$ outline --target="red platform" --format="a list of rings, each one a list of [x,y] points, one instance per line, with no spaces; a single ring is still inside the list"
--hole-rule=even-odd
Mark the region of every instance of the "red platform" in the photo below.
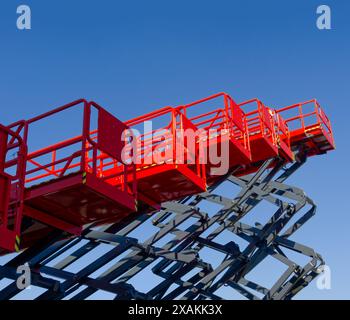
[[[89,223],[95,222],[105,223],[109,221],[116,221],[120,220],[130,213],[136,211],[136,205],[135,200],[132,196],[105,182],[91,173],[83,172],[73,174],[29,188],[25,195],[25,207],[24,211],[26,215],[71,233],[79,234],[81,227]]]
[[[119,221],[140,209],[153,210],[163,202],[175,200],[200,193],[227,173],[217,174],[217,163],[213,162],[209,154],[213,148],[219,156],[225,142],[228,147],[228,170],[236,169],[235,175],[240,176],[255,172],[264,161],[271,159],[275,161],[282,159],[286,163],[294,161],[294,153],[302,152],[307,156],[322,154],[335,148],[332,128],[329,120],[316,100],[312,100],[275,110],[267,107],[257,98],[238,104],[227,94],[220,93],[204,99],[174,108],[166,107],[122,123],[96,103],[83,100],[76,101],[27,121],[20,121],[8,127],[0,126],[0,252],[19,250],[22,239],[22,248],[30,245],[55,229],[60,229],[74,236],[79,235],[86,224],[102,224]],[[46,123],[47,119],[75,108],[83,111],[80,135],[32,152],[27,152],[28,138],[33,126],[39,122]],[[147,121],[152,121],[153,128],[144,131],[139,127]],[[54,129],[64,131],[64,120]],[[9,158],[10,151],[18,155],[13,159]],[[136,135],[135,129],[141,129],[141,133]]]
[[[176,109],[170,107],[166,107],[125,122],[127,126],[133,129],[138,128],[138,125],[143,124],[147,121],[152,121],[153,125],[152,130],[143,133],[136,137],[139,146],[136,152],[136,174],[138,193],[139,199],[151,205],[158,205],[165,201],[173,200],[197,193],[202,192],[206,190],[206,184],[205,165],[201,163],[199,146],[196,144],[191,144],[190,138],[186,138],[185,132],[195,132],[198,128],[181,113]]]
[[[121,139],[122,132],[127,129],[126,125],[96,104],[88,103],[84,100],[79,100],[27,121],[20,127],[16,125],[23,134],[25,143],[33,126],[57,114],[73,108],[80,108],[83,112],[83,121],[81,125],[81,135],[65,141],[60,142],[43,149],[32,152],[25,156],[25,164],[21,170],[25,179],[25,185],[21,189],[25,190],[21,202],[24,216],[35,220],[39,224],[63,230],[74,235],[80,234],[83,226],[89,223],[103,223],[120,220],[130,213],[136,211],[136,168],[133,164],[128,165],[122,164],[121,151],[124,145]],[[1,210],[2,214],[1,229],[3,234],[7,219],[13,221],[11,208],[6,209],[6,201],[3,201]],[[111,162],[113,166],[118,168],[119,174],[111,178],[101,171],[105,161]],[[1,190],[5,190],[4,195],[8,191],[9,179],[0,169],[0,176]],[[12,172],[18,165],[19,160],[6,162],[5,167]],[[91,120],[92,108],[97,115],[97,129],[91,128],[92,118]],[[16,196],[18,188],[12,187],[10,201]],[[7,238],[9,243],[13,242],[13,236],[0,236],[1,241]],[[11,250],[6,244],[0,243],[0,247]],[[7,145],[7,139],[2,137],[1,141],[3,145]],[[46,232],[47,228],[39,227],[42,232]],[[106,181],[111,180],[116,181],[113,185]],[[19,236],[20,230],[15,234]],[[29,239],[23,239],[24,243]]]
[[[247,164],[251,162],[250,142],[249,137],[246,115],[230,96],[225,93],[220,93],[194,102],[189,104],[177,107],[184,115],[188,116],[190,121],[199,129],[204,130],[205,134],[200,138],[198,143],[203,150],[206,160],[207,182],[209,186],[221,176],[217,174],[217,169],[218,165],[211,160],[210,151],[217,155],[221,155],[226,144],[228,153],[228,171],[234,167]],[[204,112],[201,108],[205,103],[211,106],[209,112]],[[199,115],[189,116],[195,109]],[[219,108],[214,105],[219,105]]]
[[[247,119],[250,143],[251,149],[252,161],[253,163],[261,161],[278,156],[279,152],[278,148],[277,137],[275,126],[276,125],[275,120],[272,113],[272,110],[265,106],[260,100],[256,99],[252,99],[239,104],[239,107],[244,108],[253,106],[254,110],[246,113]]]
[[[283,117],[290,130],[290,138],[291,144],[294,149],[303,147],[308,156],[319,155],[335,149],[333,133],[330,121],[319,104],[316,99],[313,99],[308,101],[289,106],[276,110],[277,113]]]
[[[24,215],[45,224],[73,234],[79,234],[83,226],[89,223],[103,223],[120,220],[130,213],[136,211],[136,180],[128,181],[129,177],[133,178],[136,171],[135,165],[124,165],[121,161],[121,151],[124,146],[121,140],[121,133],[128,128],[120,121],[96,104],[88,103],[84,100],[79,100],[72,103],[30,120],[26,122],[25,130],[26,134],[30,133],[31,127],[38,122],[43,121],[52,116],[72,108],[83,108],[82,135],[31,153],[27,155],[26,188],[24,199]],[[112,162],[113,166],[119,167],[119,175],[112,178],[119,182],[112,185],[106,181],[110,178],[101,172],[105,161]],[[98,119],[97,129],[91,128],[91,118],[92,108],[98,113]],[[50,159],[45,162],[41,159]]]

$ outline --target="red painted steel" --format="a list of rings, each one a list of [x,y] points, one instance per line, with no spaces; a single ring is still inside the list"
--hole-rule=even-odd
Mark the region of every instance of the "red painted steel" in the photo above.
[[[0,248],[9,251],[19,250],[19,236],[23,238],[23,247],[27,247],[54,229],[61,229],[74,236],[79,235],[86,224],[92,223],[101,224],[118,221],[141,208],[151,210],[157,209],[163,201],[174,200],[200,193],[223,176],[212,173],[217,164],[211,161],[209,154],[212,147],[218,153],[222,152],[223,144],[228,143],[228,169],[240,176],[255,172],[261,163],[269,159],[283,159],[286,163],[294,161],[294,154],[302,150],[307,157],[322,154],[335,148],[333,133],[329,119],[315,99],[274,110],[266,106],[257,98],[237,104],[227,93],[219,93],[186,105],[162,108],[130,120],[123,123],[95,102],[87,102],[83,98],[26,121],[20,121],[8,127],[0,125]],[[44,123],[49,118],[73,108],[81,108],[83,115],[81,134],[33,152],[27,153],[28,136],[36,122]],[[147,121],[152,121],[153,128],[138,134],[134,131]],[[22,219],[29,219],[35,222],[21,234]],[[12,149],[17,151],[17,156],[10,160],[9,153]],[[97,127],[92,127],[93,120],[97,120]],[[97,115],[97,119],[93,119],[93,113]]]
[[[136,210],[136,167],[132,164],[127,165],[121,162],[121,150],[123,146],[119,134],[128,127],[95,103],[88,103],[84,100],[78,100],[64,106],[24,122],[21,128],[25,145],[33,125],[46,120],[52,116],[72,108],[81,108],[83,112],[82,135],[70,139],[30,153],[25,157],[24,164],[21,168],[23,179],[22,183],[25,188],[25,192],[21,197],[21,207],[24,215],[48,226],[60,229],[72,234],[79,235],[83,226],[88,223],[105,223],[109,221],[117,221]],[[0,169],[0,185],[6,198],[1,204],[2,219],[1,224],[2,235],[6,231],[7,217],[6,213],[12,210],[6,210],[10,178]],[[14,236],[1,236],[0,247],[11,251],[14,243]],[[109,162],[111,167],[118,168],[118,175],[110,177],[101,170],[105,162]],[[1,151],[1,165],[11,170],[16,164],[18,168],[18,160],[10,160],[5,165],[4,152]],[[90,127],[92,108],[98,111],[98,127],[94,130]],[[1,150],[4,148],[6,137],[1,137],[2,145]],[[14,234],[19,235],[20,220]],[[8,134],[2,126],[2,135]],[[11,194],[17,189],[11,186]],[[114,181],[113,185],[106,180]],[[21,219],[19,214],[17,219]]]
[[[158,204],[162,202],[181,198],[188,195],[205,191],[206,189],[206,183],[205,164],[201,163],[199,146],[196,144],[191,144],[185,136],[183,135],[188,129],[195,133],[198,129],[186,116],[174,108],[166,107],[137,118],[127,121],[126,124],[131,128],[135,128],[146,121],[153,121],[154,125],[158,123],[157,127],[138,136],[139,146],[136,152],[137,167],[136,176],[139,195],[140,199],[151,205]]]
[[[95,103],[88,103],[84,100],[79,100],[70,104],[37,118],[30,120],[26,123],[26,131],[30,131],[30,125],[71,108],[83,106],[84,110],[82,135],[29,154],[27,161],[35,165],[34,169],[27,170],[26,174],[28,186],[25,198],[25,207],[24,212],[38,220],[68,232],[79,234],[82,226],[88,223],[122,219],[125,215],[136,210],[136,192],[135,165],[126,165],[121,162],[121,150],[123,146],[119,134],[128,127]],[[107,175],[101,169],[107,161],[112,166],[118,169],[118,174],[111,177]],[[91,127],[91,115],[93,107],[98,113],[98,127],[95,131]],[[49,155],[52,160],[44,164],[34,160]],[[33,214],[32,208],[38,209],[41,213],[40,217]],[[57,152],[67,150],[62,158],[58,157]],[[107,180],[114,180],[114,185],[110,184]],[[56,219],[51,221],[51,216]]]
[[[256,106],[254,110],[246,113],[250,143],[251,147],[252,161],[253,163],[275,157],[279,155],[278,147],[277,136],[275,128],[277,124],[273,115],[272,110],[263,104],[260,100],[256,99],[252,99],[239,104],[239,107],[244,108],[250,106]]]
[[[299,103],[276,110],[277,113],[284,118],[287,125],[290,129],[290,137],[292,148],[296,148],[302,144],[308,156],[312,156],[322,154],[328,151],[335,149],[335,145],[331,123],[327,116],[316,99],[313,99],[305,102]]]
[[[7,127],[0,125],[0,248],[10,251],[18,251],[20,244],[20,238],[23,207],[24,177],[26,152],[26,146],[21,136],[16,132]],[[11,167],[7,167],[7,161],[10,151],[14,151],[16,155],[16,159]],[[21,124],[17,127],[21,128]]]
[[[210,103],[211,106],[219,103],[220,107],[211,108],[209,112],[204,113],[200,112],[200,114],[188,118],[197,127],[207,132],[204,136],[206,141],[202,145],[208,161],[206,166],[207,170],[207,176],[208,184],[211,184],[219,178],[221,178],[211,173],[217,165],[212,162],[209,154],[210,150],[220,155],[226,142],[228,143],[228,165],[229,169],[236,166],[251,163],[251,155],[249,135],[246,115],[229,95],[222,92],[194,102],[186,105],[178,106],[177,109],[187,116],[194,107],[200,109],[204,103]]]
[[[289,129],[286,122],[285,121],[281,116],[280,114],[275,111],[273,111],[273,112],[275,119],[275,130],[277,138],[277,142],[279,147],[279,153],[282,157],[288,161],[293,161],[294,159],[294,155],[292,151],[291,144],[291,138]]]

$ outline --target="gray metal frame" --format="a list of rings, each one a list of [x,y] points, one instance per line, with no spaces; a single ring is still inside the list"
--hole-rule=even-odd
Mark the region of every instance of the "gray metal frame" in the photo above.
[[[74,300],[87,299],[100,289],[115,294],[115,299],[163,299],[167,300],[176,299],[188,300],[221,299],[220,291],[224,286],[248,299],[270,299],[274,300],[291,299],[319,274],[324,262],[321,256],[312,249],[290,239],[293,234],[316,213],[316,206],[301,189],[285,184],[285,180],[302,166],[304,158],[286,167],[282,161],[274,159],[263,163],[257,173],[249,176],[238,178],[231,173],[207,192],[175,202],[163,203],[161,211],[153,214],[139,214],[122,223],[96,228],[92,225],[86,228],[81,238],[65,239],[66,235],[59,232],[53,233],[45,240],[20,254],[0,268],[0,280],[7,278],[15,280],[0,291],[0,300],[15,298],[20,291],[16,284],[17,274],[16,267],[27,262],[31,266],[32,284],[47,290],[35,299],[44,300],[68,298]],[[268,287],[251,279],[250,274],[268,258],[284,266],[284,270],[272,286]],[[146,278],[150,271],[160,278],[152,289],[143,292],[129,281],[143,272]],[[149,230],[144,226],[151,221],[158,231],[145,241],[141,241],[130,235],[134,230]],[[244,220],[248,218],[261,219],[260,207],[264,204],[274,208],[265,224],[256,223],[252,226]],[[111,249],[90,262],[85,256],[106,243]],[[220,209],[211,214],[202,210],[207,201]],[[224,197],[220,188],[226,192],[237,187],[241,189],[235,197]],[[74,262],[83,261],[85,266],[76,272],[67,270]],[[215,265],[202,253],[209,249],[215,256]],[[309,259],[306,264],[299,262],[298,256]],[[96,277],[91,275],[102,268],[106,269]],[[172,239],[160,245],[166,236]],[[217,240],[225,232],[224,240]]]

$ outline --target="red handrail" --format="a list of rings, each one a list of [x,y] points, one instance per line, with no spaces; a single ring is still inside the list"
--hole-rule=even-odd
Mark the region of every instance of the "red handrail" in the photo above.
[[[281,108],[276,110],[277,113],[281,114],[286,111],[294,109],[298,110],[296,115],[285,119],[286,124],[299,119],[301,124],[300,129],[306,130],[305,119],[310,117],[314,115],[316,117],[316,121],[314,124],[307,126],[321,125],[325,125],[326,133],[329,134],[329,138],[330,138],[332,143],[334,143],[332,127],[328,117],[326,115],[320,105],[316,99],[312,99],[307,101],[295,104]],[[314,104],[314,111],[306,113],[303,112],[303,106],[311,103]]]
[[[187,116],[188,109],[194,106],[198,106],[205,102],[211,101],[221,97],[223,97],[223,107],[195,116],[187,118],[191,121],[198,127],[208,131],[212,129],[221,130],[228,129],[231,137],[241,143],[246,150],[250,152],[250,143],[248,135],[248,127],[246,115],[240,107],[235,102],[230,95],[224,92],[221,92],[185,105],[178,106],[177,109]]]
[[[122,182],[121,187],[122,190],[128,190],[128,178],[130,171],[135,172],[136,168],[132,165],[119,164],[113,156],[99,149],[97,138],[98,130],[91,130],[90,125],[91,119],[91,108],[96,108],[100,113],[104,110],[101,106],[94,102],[88,103],[85,99],[80,99],[73,102],[31,119],[25,123],[25,136],[28,140],[28,133],[32,124],[74,107],[83,105],[83,113],[82,134],[66,140],[57,143],[45,148],[38,150],[29,154],[27,158],[28,163],[32,164],[35,167],[26,171],[26,183],[32,183],[49,177],[58,178],[62,177],[69,171],[76,169],[79,171],[86,171],[102,178],[105,165],[105,160],[110,159],[107,165],[119,166],[122,170],[114,176],[120,176]],[[81,146],[75,151],[64,157],[58,157],[57,152],[78,144]],[[43,164],[36,160],[41,157],[47,155],[51,155],[51,160]],[[132,193],[136,195],[136,178],[131,182],[132,188]],[[59,169],[57,165],[62,165]],[[92,151],[92,157],[89,155]],[[108,180],[108,177],[103,178]],[[43,171],[41,174],[37,174]]]

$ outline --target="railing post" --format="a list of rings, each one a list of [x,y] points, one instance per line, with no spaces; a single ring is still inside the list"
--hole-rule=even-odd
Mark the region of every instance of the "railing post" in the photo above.
[[[314,100],[314,106],[316,117],[318,124],[322,124],[320,123],[324,121],[320,119],[323,119],[320,117],[321,109],[318,104],[316,100]]]
[[[5,168],[6,159],[7,147],[8,136],[7,132],[6,132],[0,128],[0,172],[4,172]]]
[[[52,164],[53,162],[52,168],[53,173],[55,170],[55,164],[54,164],[57,158],[57,150],[54,150],[52,153]]]
[[[177,142],[176,127],[176,115],[175,110],[172,110],[172,114],[171,112],[172,118],[172,131],[173,155],[173,163],[176,164],[176,146]],[[182,126],[182,119],[180,115],[180,126]]]
[[[86,155],[88,137],[90,129],[90,122],[91,108],[90,104],[85,101],[84,104],[83,124],[82,137],[82,145],[81,164],[81,171],[85,171],[86,167],[86,161],[87,153]]]
[[[226,94],[224,96],[224,102],[226,117],[225,121],[226,123],[226,129],[228,130],[230,129],[229,122],[229,113],[228,98]]]
[[[301,102],[298,106],[300,117],[302,128],[304,131],[305,129],[305,121],[303,115],[302,109],[302,105]]]
[[[263,109],[262,105],[260,101],[257,101],[258,107],[258,116],[260,120],[260,128],[262,136],[265,136],[265,114],[263,110],[261,109]]]

